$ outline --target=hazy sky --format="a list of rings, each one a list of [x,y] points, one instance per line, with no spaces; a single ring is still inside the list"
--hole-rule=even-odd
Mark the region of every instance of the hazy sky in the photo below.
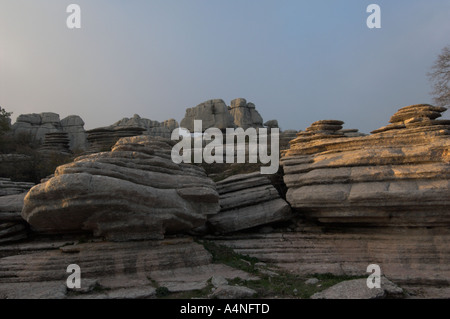
[[[21,113],[57,112],[62,117],[75,114],[83,118],[87,129],[108,125],[136,113],[143,117],[161,121],[171,118],[182,120],[186,109],[209,99],[220,98],[229,104],[232,99],[242,97],[254,103],[264,120],[277,119],[283,129],[305,129],[312,122],[323,119],[339,119],[346,122],[345,128],[358,128],[365,133],[385,125],[398,108],[412,104],[431,102],[431,88],[426,74],[443,47],[450,44],[450,0],[348,0],[293,1],[283,0],[0,0],[0,105],[13,113],[13,121]],[[382,28],[370,30],[366,24],[366,8],[372,2],[381,6]],[[82,29],[68,30],[66,7],[72,3],[80,4]]]

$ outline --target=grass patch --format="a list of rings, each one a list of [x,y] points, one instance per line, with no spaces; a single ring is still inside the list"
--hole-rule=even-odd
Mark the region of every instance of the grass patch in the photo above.
[[[320,292],[340,282],[360,278],[366,278],[363,276],[336,276],[332,274],[317,274],[306,276],[301,276],[273,267],[255,265],[260,261],[256,258],[243,255],[237,253],[230,248],[225,246],[219,245],[211,241],[201,241],[200,243],[212,254],[214,263],[224,264],[229,266],[258,276],[260,280],[245,280],[238,278],[229,281],[229,285],[241,285],[252,289],[257,292],[256,298],[300,298],[305,299],[309,298],[315,293]],[[310,278],[315,278],[320,281],[315,285],[309,285],[304,282]],[[267,274],[267,270],[278,274],[274,275]]]

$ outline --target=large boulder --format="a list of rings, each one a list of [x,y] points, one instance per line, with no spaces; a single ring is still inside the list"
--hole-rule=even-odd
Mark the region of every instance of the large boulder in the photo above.
[[[209,218],[208,221],[216,233],[226,233],[238,231],[276,222],[284,221],[292,217],[290,206],[280,195],[267,176],[257,172],[248,174],[235,175],[217,183],[217,188],[220,195],[220,203],[221,209],[220,213]]]
[[[255,104],[251,103],[247,103],[246,99],[240,98],[231,101],[230,111],[229,111],[232,116],[237,127],[243,128],[244,130],[251,127],[256,128],[264,128],[263,121],[261,116],[255,108]],[[278,127],[278,123],[270,120],[268,127]]]
[[[228,111],[228,108],[223,100],[219,99],[215,99],[204,102],[192,108],[188,108],[184,117],[180,124],[181,127],[187,129],[191,132],[194,132],[194,120],[202,120],[202,127],[203,131],[209,128],[217,128],[223,130],[227,128],[234,128],[235,126],[233,118]]]
[[[58,167],[55,172],[55,176],[44,183],[33,187],[26,197],[22,215],[37,232],[64,233],[82,231],[92,231],[94,235],[116,240],[129,240],[163,238],[164,234],[182,232],[204,225],[208,215],[216,214],[219,210],[218,196],[214,182],[207,177],[203,169],[196,166],[185,164],[174,164],[171,159],[171,150],[175,142],[165,139],[146,136],[139,136],[120,139],[110,152],[98,153],[79,157],[72,163]]]
[[[287,199],[294,209],[300,210],[306,216],[318,219],[322,222],[343,223],[341,222],[414,226],[450,225],[449,209],[450,205],[450,159],[449,155],[450,139],[450,120],[435,120],[446,109],[420,105],[401,109],[391,120],[395,125],[375,131],[373,135],[348,138],[341,129],[342,121],[322,121],[314,124],[290,143],[290,148],[281,160],[285,174],[285,182],[288,188]]]

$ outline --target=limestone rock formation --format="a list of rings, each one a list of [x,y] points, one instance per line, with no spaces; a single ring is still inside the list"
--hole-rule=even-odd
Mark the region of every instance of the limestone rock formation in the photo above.
[[[248,281],[255,278],[243,271],[219,264],[213,264],[211,254],[190,238],[119,243],[103,242],[90,242],[77,245],[70,241],[49,241],[26,243],[0,247],[0,299],[29,299],[49,298],[54,299],[70,299],[87,298],[91,299],[156,298],[156,287],[166,287],[172,293],[207,288],[209,278],[218,275],[228,279],[239,277]],[[82,271],[82,288],[73,290],[68,289],[66,284],[67,276],[66,269],[69,264],[78,264]]]
[[[45,113],[35,114],[36,113],[20,115],[12,126],[12,134],[17,137],[23,135],[30,136],[32,141],[40,144],[44,143],[46,134],[51,133],[68,133],[70,150],[84,150],[86,147],[86,134],[84,128],[84,121],[78,116],[69,116],[61,120],[58,114],[54,113],[46,112]]]
[[[263,120],[261,116],[256,109],[254,103],[248,103],[244,98],[239,98],[231,101],[230,112],[234,120],[235,125],[244,129],[244,130],[250,127],[257,128],[263,128]]]
[[[42,152],[53,152],[65,154],[69,154],[70,152],[70,148],[69,144],[70,142],[69,138],[68,133],[60,132],[56,132],[54,133],[47,133],[45,136],[45,140],[43,144],[40,148],[41,153]]]
[[[224,130],[227,128],[235,128],[233,118],[228,111],[228,109],[224,101],[220,99],[216,99],[214,100],[209,100],[200,104],[195,107],[186,109],[186,113],[183,119],[180,124],[180,127],[187,129],[192,133],[194,132],[194,120],[202,120],[202,127],[203,131],[207,129],[212,127],[217,128]]]
[[[125,240],[163,238],[165,233],[174,233],[186,231],[204,225],[208,215],[216,214],[219,209],[218,196],[214,182],[207,177],[203,169],[189,164],[174,164],[171,159],[171,150],[175,142],[165,139],[146,136],[139,136],[120,139],[110,152],[98,153],[79,157],[72,163],[58,167],[53,178],[32,188],[26,196],[22,216],[37,232],[63,233],[81,231],[92,231],[94,235],[116,240]]]
[[[0,197],[3,196],[20,194],[24,192],[26,192],[35,185],[34,183],[24,182],[16,182],[12,181],[8,178],[0,178]]]
[[[420,105],[401,109],[390,121],[396,124],[388,129],[377,130],[374,135],[348,138],[341,130],[342,122],[330,121],[315,122],[306,132],[299,133],[297,138],[290,142],[290,147],[281,161],[286,175],[284,179],[288,188],[287,199],[289,203],[307,217],[315,218],[322,222],[340,222],[417,226],[449,225],[450,221],[449,209],[450,205],[450,164],[449,157],[450,135],[450,122],[445,120],[440,121],[436,119],[444,109]]]
[[[115,127],[108,127],[98,128],[91,130],[87,131],[87,139],[89,144],[88,153],[95,153],[100,152],[109,151],[120,138],[138,136],[142,135],[145,129],[140,127],[122,126],[117,126]]]
[[[246,174],[232,176],[224,180],[217,183],[217,189],[219,193],[221,210],[219,214],[212,216],[207,220],[215,232],[222,233],[227,233],[272,223],[286,220],[292,217],[290,208],[287,202],[281,198],[278,192],[266,176],[258,172],[254,173]]]
[[[280,132],[279,140],[280,150],[285,150],[289,148],[289,142],[297,137],[298,131],[294,130],[287,130]]]
[[[69,142],[69,146],[70,150],[75,151],[84,151],[87,147],[87,135],[84,128],[85,123],[79,116],[75,115],[71,115],[61,120],[62,131],[68,134]]]
[[[270,128],[279,128],[279,125],[277,120],[270,120],[264,123],[264,125],[265,127]]]
[[[25,222],[21,217],[21,213],[23,205],[24,199],[26,192],[21,194],[2,196],[0,198],[0,244],[21,240],[27,237],[27,226]]]
[[[158,136],[166,138],[171,138],[172,131],[179,126],[178,122],[174,119],[170,119],[163,122],[153,121],[148,119],[142,118],[136,114],[131,118],[125,118],[113,124],[112,127],[137,127],[144,128],[146,131],[143,132],[143,134],[151,136]]]

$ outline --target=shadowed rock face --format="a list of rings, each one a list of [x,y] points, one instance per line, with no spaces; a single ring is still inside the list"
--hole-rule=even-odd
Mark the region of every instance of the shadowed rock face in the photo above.
[[[380,224],[414,226],[450,225],[450,219],[450,159],[449,155],[450,137],[450,121],[436,119],[446,108],[438,108],[426,105],[416,105],[402,109],[392,117],[390,126],[377,130],[370,136],[347,138],[341,130],[341,121],[323,121],[316,123],[305,132],[299,133],[297,139],[290,141],[290,148],[281,160],[285,174],[284,180],[288,188],[287,199],[294,209],[301,211],[306,216],[316,218],[323,222],[347,222],[380,225]]]
[[[220,213],[209,218],[208,221],[216,232],[221,233],[227,233],[281,221],[284,221],[292,217],[291,210],[288,203],[280,197],[279,193],[271,183],[267,176],[261,174],[257,172],[248,174],[235,175],[217,183],[217,188],[220,195],[220,203],[221,209]]]
[[[110,152],[98,153],[77,158],[74,162],[57,168],[54,177],[30,190],[25,200],[22,216],[37,232],[63,233],[74,231],[92,231],[95,235],[117,240],[149,239],[162,238],[165,232],[173,233],[185,231],[205,224],[207,215],[215,214],[219,211],[218,197],[214,182],[208,178],[201,168],[191,165],[173,163],[170,156],[173,141],[145,136],[138,136],[120,139]]]

